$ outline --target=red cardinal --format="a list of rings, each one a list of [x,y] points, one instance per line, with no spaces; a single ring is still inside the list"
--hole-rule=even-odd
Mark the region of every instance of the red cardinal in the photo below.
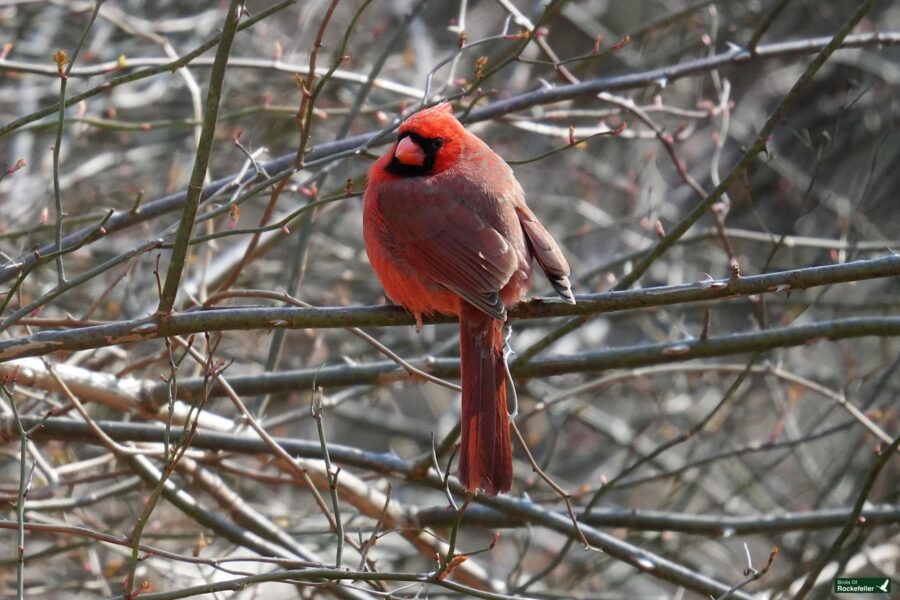
[[[490,495],[509,491],[513,479],[506,395],[506,368],[502,333],[507,307],[523,299],[531,274],[532,258],[536,259],[556,290],[567,302],[574,303],[568,277],[570,268],[552,237],[524,202],[524,193],[508,165],[479,138],[465,130],[452,114],[451,105],[444,103],[414,114],[400,126],[396,142],[370,169],[364,199],[364,235],[368,258],[388,297],[412,313],[421,327],[422,315],[443,314],[459,317],[462,397],[461,446],[458,473],[460,481],[470,490],[484,489]]]

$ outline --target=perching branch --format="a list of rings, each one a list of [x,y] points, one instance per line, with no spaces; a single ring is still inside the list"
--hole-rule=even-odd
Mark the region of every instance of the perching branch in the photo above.
[[[164,319],[152,317],[67,330],[49,330],[23,337],[0,341],[0,361],[23,357],[41,355],[60,350],[72,351],[202,332],[259,329],[337,328],[350,327],[411,325],[415,323],[410,315],[395,305],[339,308],[233,308],[197,311],[172,315]],[[575,315],[595,315],[608,312],[763,293],[786,292],[822,285],[900,275],[900,255],[891,255],[878,259],[760,275],[672,286],[577,296],[577,305],[571,305],[553,300],[533,300],[510,310],[512,320]],[[820,337],[830,331],[840,337],[855,337],[861,335],[892,335],[895,318],[886,317],[882,320],[861,319],[855,333],[852,319],[837,330],[834,322],[818,333],[801,334],[791,338],[787,345],[805,342],[803,335]],[[695,340],[677,344],[660,345],[653,350],[670,357],[678,355],[690,357],[707,356]],[[755,346],[755,341],[740,347],[739,352],[777,347],[781,342],[771,341],[774,345]],[[777,331],[753,335],[771,340]],[[451,318],[433,318],[426,322],[449,322]],[[526,369],[521,373],[535,375],[533,371]],[[882,326],[887,328],[882,332],[876,328]]]

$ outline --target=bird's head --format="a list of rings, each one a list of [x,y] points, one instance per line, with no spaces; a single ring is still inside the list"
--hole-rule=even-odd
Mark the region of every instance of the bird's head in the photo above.
[[[398,137],[390,152],[391,158],[385,169],[388,173],[409,177],[432,175],[443,171],[456,163],[459,159],[467,132],[453,115],[451,105],[445,102],[421,111],[408,118],[398,129]]]

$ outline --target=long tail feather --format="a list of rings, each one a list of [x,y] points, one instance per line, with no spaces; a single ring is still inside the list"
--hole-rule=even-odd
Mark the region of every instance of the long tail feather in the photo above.
[[[460,315],[460,339],[462,398],[461,448],[458,472],[460,480],[470,490],[482,489],[492,495],[509,491],[512,479],[512,469],[509,424],[509,417],[507,412],[505,359],[503,351],[502,322],[487,315],[474,307],[464,305]]]

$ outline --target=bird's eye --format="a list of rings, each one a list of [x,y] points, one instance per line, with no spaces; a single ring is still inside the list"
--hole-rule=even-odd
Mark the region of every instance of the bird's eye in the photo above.
[[[436,138],[432,140],[432,148],[435,150],[439,149],[443,144],[443,142],[442,138]]]

